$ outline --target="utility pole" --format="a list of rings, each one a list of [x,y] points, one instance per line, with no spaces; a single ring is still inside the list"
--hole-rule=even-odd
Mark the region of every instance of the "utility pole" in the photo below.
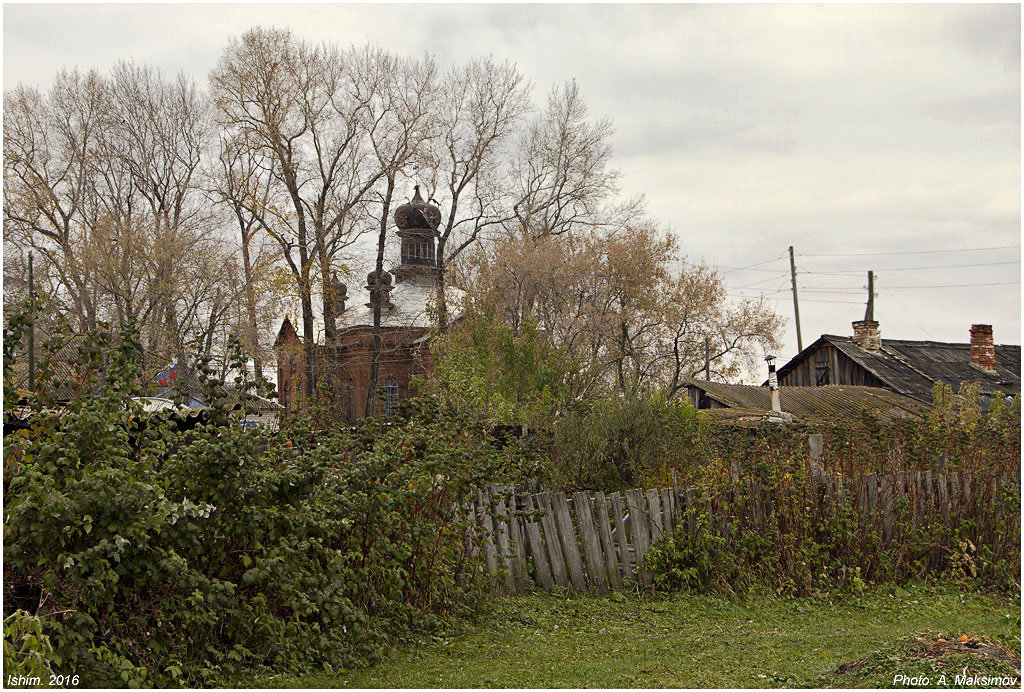
[[[710,382],[710,338],[705,336],[705,380]]]
[[[28,343],[28,387],[31,392],[35,393],[35,386],[34,369],[35,363],[34,340],[35,302],[34,280],[33,273],[33,255],[31,250],[28,255],[29,290],[30,306],[30,313]]]
[[[874,299],[875,295],[874,288],[874,282],[873,271],[869,270],[868,273],[868,297],[865,315],[865,320],[874,321]]]
[[[794,250],[793,246],[789,246],[789,252],[791,271],[791,278],[795,320],[798,344],[798,352],[802,352],[803,350],[799,311],[797,285],[795,264],[794,255]]]

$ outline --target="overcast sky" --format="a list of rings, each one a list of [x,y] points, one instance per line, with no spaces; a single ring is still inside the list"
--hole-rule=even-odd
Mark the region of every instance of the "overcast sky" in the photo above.
[[[290,28],[299,38],[354,43],[370,41],[407,54],[433,53],[444,65],[487,54],[514,61],[535,86],[538,104],[553,84],[575,77],[595,116],[610,115],[616,126],[614,145],[624,196],[645,193],[652,217],[677,234],[688,257],[720,266],[733,296],[767,294],[789,322],[781,362],[797,353],[787,247],[795,246],[804,346],[823,333],[851,334],[850,321],[863,318],[867,269],[877,271],[876,311],[883,337],[967,342],[971,323],[993,323],[996,343],[1020,343],[1021,134],[1020,9],[1018,5],[788,6],[762,5],[4,5],[4,89],[21,82],[46,88],[60,67],[107,70],[118,60],[129,58],[172,72],[185,71],[203,84],[228,40],[257,24]]]

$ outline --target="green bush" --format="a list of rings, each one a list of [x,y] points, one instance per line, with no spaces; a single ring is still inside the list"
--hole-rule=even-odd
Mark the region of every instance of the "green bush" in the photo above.
[[[783,595],[806,595],[835,589],[860,591],[869,583],[901,584],[913,579],[936,579],[1020,595],[1020,485],[1010,478],[993,484],[988,477],[979,477],[971,500],[961,495],[961,515],[946,525],[937,506],[923,506],[923,515],[915,521],[906,498],[897,499],[891,526],[887,529],[879,514],[864,513],[855,492],[825,498],[819,486],[808,485],[801,476],[777,477],[755,501],[752,483],[704,492],[672,535],[654,545],[645,558],[658,590],[729,594],[757,589]],[[699,508],[715,507],[710,515]]]
[[[643,486],[664,485],[668,477],[667,469],[691,466],[694,458],[694,447],[701,431],[695,410],[688,401],[667,401],[661,396],[646,397],[600,400],[559,420],[553,429],[551,441],[551,479],[555,487],[567,490],[586,489],[611,491]]]
[[[378,658],[386,648],[412,633],[474,606],[485,584],[484,572],[464,543],[465,527],[454,506],[470,486],[480,485],[481,460],[494,456],[478,421],[451,416],[425,397],[389,426],[368,420],[357,433],[321,431],[313,442],[302,421],[280,434],[240,429],[224,408],[211,410],[207,422],[185,432],[165,417],[148,419],[126,401],[134,381],[133,334],[88,337],[82,357],[105,362],[95,395],[70,402],[60,416],[37,414],[30,428],[4,436],[4,617],[20,609],[39,619],[53,652],[42,654],[56,672],[76,671],[85,687],[229,685],[235,674],[265,666],[280,670],[362,665]],[[207,380],[213,390],[223,383]]]

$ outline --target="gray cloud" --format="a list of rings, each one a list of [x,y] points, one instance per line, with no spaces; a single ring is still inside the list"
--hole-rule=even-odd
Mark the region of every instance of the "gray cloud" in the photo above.
[[[535,85],[538,103],[553,83],[576,77],[595,115],[611,115],[624,195],[646,192],[653,218],[671,220],[689,257],[736,268],[779,256],[773,288],[788,283],[783,255],[790,244],[805,254],[934,250],[1020,244],[1020,6],[1011,5],[209,5],[5,5],[4,79],[7,89],[20,80],[45,87],[62,65],[105,70],[119,58],[133,57],[171,72],[183,70],[203,83],[227,41],[255,24],[287,26],[303,39],[360,43],[370,39],[391,50],[414,54],[430,51],[445,64],[484,55],[513,60]],[[999,341],[1020,343],[1020,286],[884,291],[913,281],[952,284],[1020,280],[1019,265],[948,271],[936,282],[933,273],[896,273],[901,284],[892,283],[883,268],[980,262],[1006,253],[988,252],[797,259],[807,270],[880,271],[880,320],[887,336],[964,340],[971,321],[992,321]],[[863,295],[816,296],[845,302],[801,304],[805,340],[826,331],[845,333],[862,311]],[[733,271],[725,276],[736,295],[749,293],[738,288],[771,274]],[[773,294],[782,315],[792,314],[788,294]],[[785,354],[796,352],[795,333],[789,329]]]

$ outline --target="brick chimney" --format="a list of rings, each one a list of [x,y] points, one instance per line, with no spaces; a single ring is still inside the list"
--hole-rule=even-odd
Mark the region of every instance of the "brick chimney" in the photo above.
[[[970,364],[989,374],[996,374],[997,370],[994,347],[993,332],[991,325],[975,324],[970,327]]]
[[[869,352],[879,352],[881,345],[881,341],[878,322],[873,320],[860,320],[852,323],[854,333],[853,336],[853,342],[859,347]]]

